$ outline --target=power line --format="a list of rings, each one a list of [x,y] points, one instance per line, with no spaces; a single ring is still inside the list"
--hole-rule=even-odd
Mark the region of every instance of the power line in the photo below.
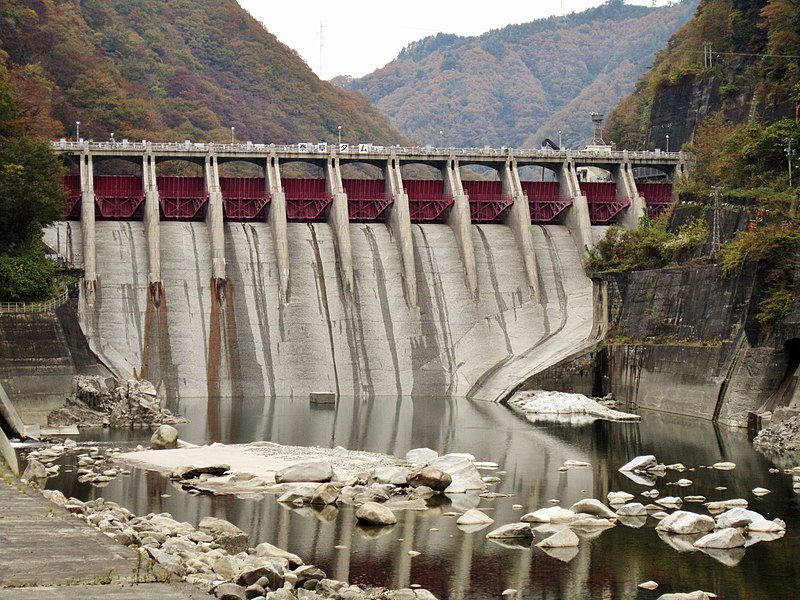
[[[705,55],[711,53],[716,56],[739,56],[758,57],[779,58],[800,59],[800,55],[769,54],[765,53],[745,53],[731,52],[711,51],[711,46],[709,42],[704,42],[704,50],[694,50],[688,49],[684,52],[698,54],[702,53]]]

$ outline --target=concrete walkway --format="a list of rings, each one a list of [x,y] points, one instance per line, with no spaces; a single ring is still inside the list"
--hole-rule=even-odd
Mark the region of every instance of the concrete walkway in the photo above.
[[[0,600],[23,598],[30,600],[67,600],[100,597],[118,600],[128,600],[158,598],[162,600],[208,599],[209,595],[184,582],[171,583],[155,582],[136,583],[153,577],[139,560],[135,551],[117,543],[106,535],[52,503],[20,482],[0,460],[0,575]]]

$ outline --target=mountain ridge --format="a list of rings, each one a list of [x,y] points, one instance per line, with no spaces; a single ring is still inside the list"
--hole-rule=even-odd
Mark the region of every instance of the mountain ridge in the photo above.
[[[475,147],[492,146],[538,146],[544,137],[556,138],[561,129],[565,146],[580,146],[591,137],[590,111],[607,112],[633,88],[634,80],[650,66],[650,61],[678,27],[691,17],[698,0],[685,0],[670,7],[649,8],[613,0],[585,12],[511,25],[472,37],[440,34],[419,40],[402,49],[395,60],[363,78],[336,77],[330,81],[347,89],[361,92],[390,119],[403,134],[423,144]]]
[[[366,139],[383,144],[402,143],[404,139],[362,95],[350,93],[317,78],[303,60],[232,0],[11,0],[4,0],[0,5],[0,42],[23,109],[42,117],[38,133],[51,137],[75,137],[77,120],[83,137],[107,140],[109,136],[166,141],[198,140],[223,142],[232,139],[282,144],[336,139],[339,125],[351,141]]]

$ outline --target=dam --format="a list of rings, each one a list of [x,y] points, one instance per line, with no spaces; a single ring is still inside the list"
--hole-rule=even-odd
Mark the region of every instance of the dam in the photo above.
[[[310,391],[362,396],[465,397],[492,401],[503,400],[535,373],[591,347],[602,333],[601,303],[583,269],[585,254],[605,225],[618,221],[633,228],[642,215],[663,210],[672,200],[669,179],[686,168],[682,153],[604,153],[542,150],[416,149],[362,145],[352,148],[303,145],[292,146],[62,142],[53,143],[53,150],[73,161],[74,174],[64,179],[71,196],[64,220],[47,230],[46,241],[84,274],[79,302],[80,324],[92,351],[118,377],[142,376],[154,382],[167,398],[239,396],[307,396]],[[219,169],[238,161],[258,167],[259,177],[221,177]],[[201,171],[201,177],[161,173],[162,164],[182,161]],[[666,181],[636,185],[635,172],[643,167],[663,173]],[[580,170],[601,168],[610,176],[603,182],[581,181]],[[288,177],[283,172],[294,163],[304,163],[318,176]],[[379,177],[344,177],[342,171],[354,165],[380,173]],[[471,179],[463,169],[472,165],[490,172],[489,178]],[[434,172],[434,178],[419,178],[419,168]]]

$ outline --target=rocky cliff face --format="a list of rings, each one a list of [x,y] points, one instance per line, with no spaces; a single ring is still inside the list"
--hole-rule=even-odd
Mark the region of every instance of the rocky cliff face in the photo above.
[[[697,128],[703,121],[714,113],[721,112],[730,123],[742,123],[755,119],[767,122],[794,117],[794,103],[784,96],[778,98],[766,95],[751,83],[744,83],[740,86],[731,82],[746,78],[744,74],[733,71],[728,73],[689,74],[672,83],[663,84],[653,98],[645,145],[647,149],[666,148],[666,136],[669,135],[669,150],[679,150],[684,144],[693,142]]]

